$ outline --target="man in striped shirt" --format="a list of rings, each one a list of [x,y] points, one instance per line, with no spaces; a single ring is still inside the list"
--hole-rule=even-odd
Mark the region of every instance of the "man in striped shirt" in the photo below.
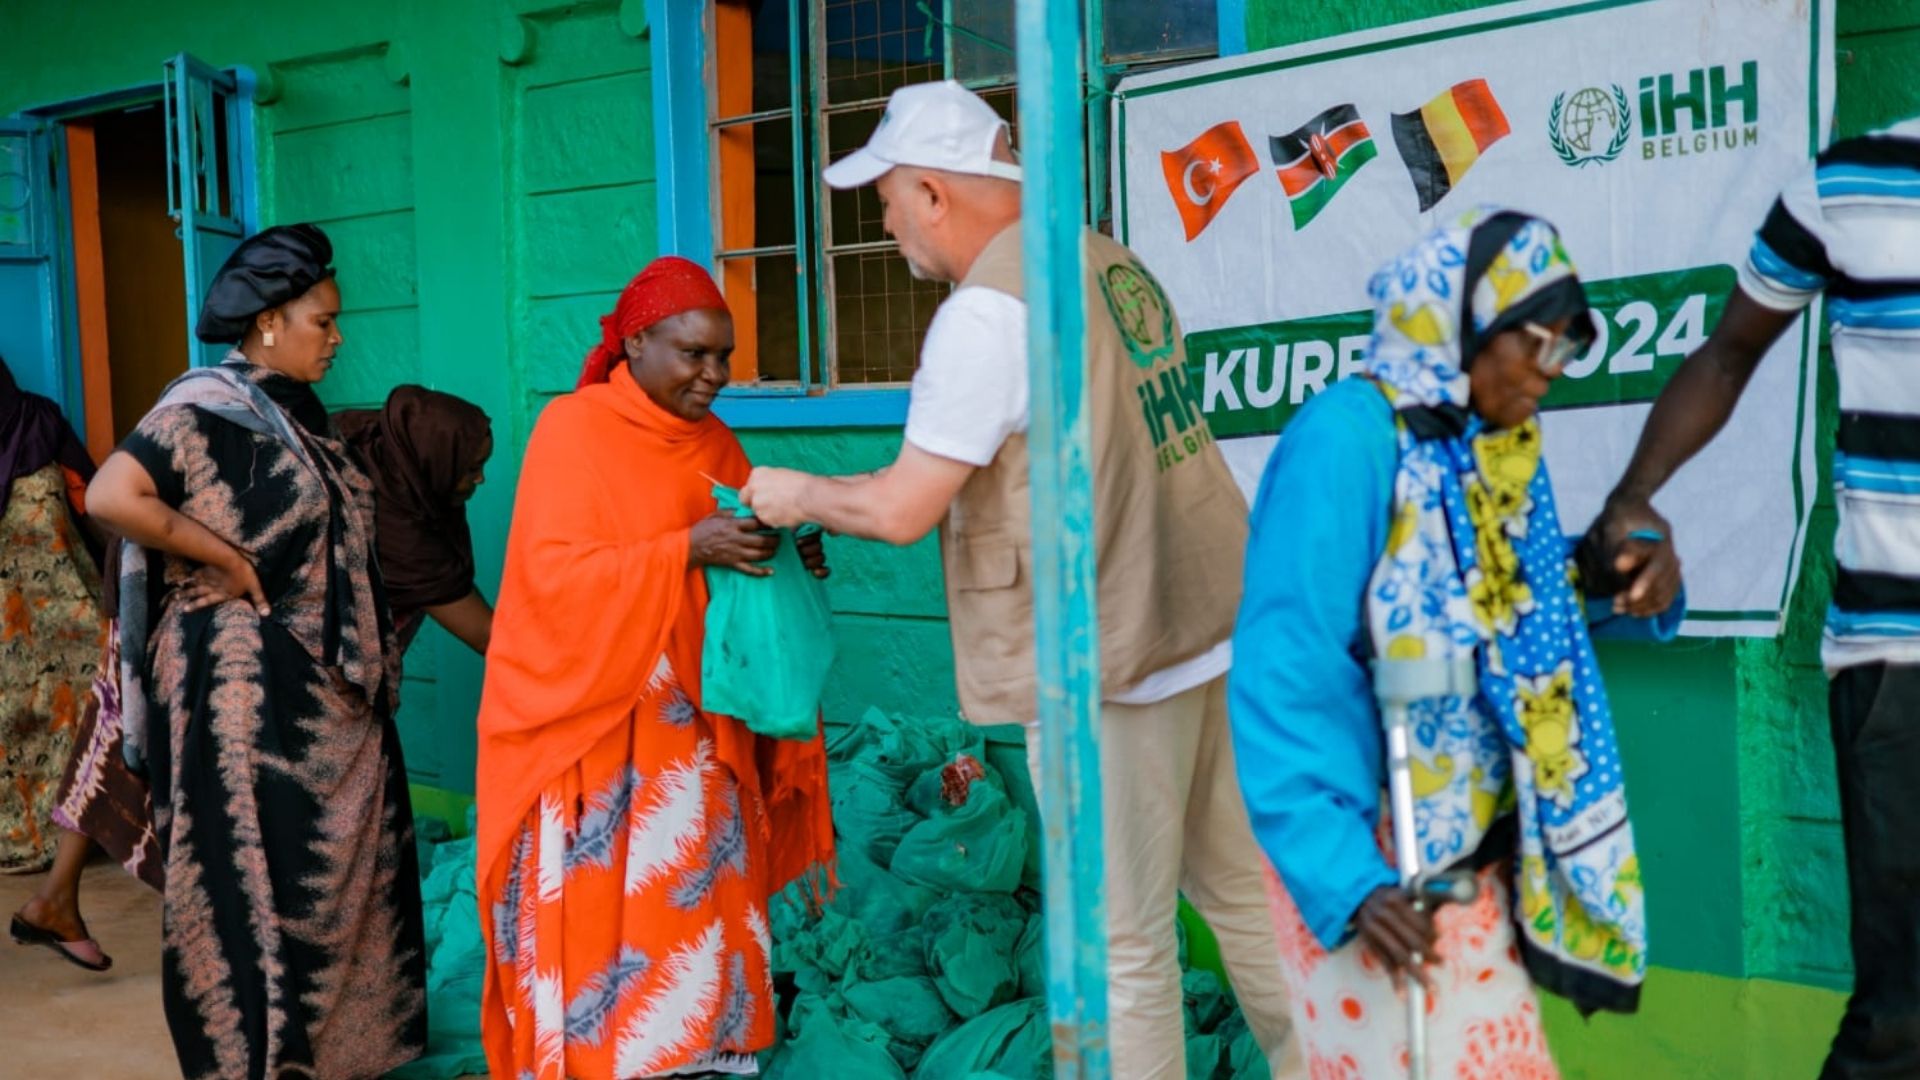
[[[1833,469],[1839,514],[1835,585],[1823,642],[1852,902],[1851,927],[1856,986],[1822,1077],[1920,1076],[1920,117],[1871,135],[1836,143],[1785,189],[1757,234],[1739,283],[1710,339],[1681,365],[1654,406],[1633,458],[1596,526],[1640,590],[1672,555],[1670,545],[1652,546],[1629,539],[1635,529],[1671,533],[1649,501],[1668,477],[1721,430],[1760,359],[1801,310],[1825,292],[1840,395],[1840,418]]]

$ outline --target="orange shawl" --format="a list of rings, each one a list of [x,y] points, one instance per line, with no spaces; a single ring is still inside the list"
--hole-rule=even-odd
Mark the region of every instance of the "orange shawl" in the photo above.
[[[751,465],[731,430],[716,417],[688,423],[649,400],[623,363],[607,381],[552,401],[536,424],[522,466],[478,719],[477,874],[481,897],[497,894],[512,836],[543,790],[632,713],[663,650],[697,705],[707,592],[703,571],[687,567],[691,526],[716,509],[705,474],[731,486],[744,484]],[[823,741],[764,740],[732,718],[710,714],[717,759],[764,797],[771,885],[776,890],[811,870],[830,871],[833,842]],[[491,913],[482,902],[481,920],[491,940]]]

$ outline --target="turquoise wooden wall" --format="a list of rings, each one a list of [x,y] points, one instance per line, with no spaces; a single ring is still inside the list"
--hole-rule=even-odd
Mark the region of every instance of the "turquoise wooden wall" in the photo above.
[[[334,407],[377,405],[391,386],[412,380],[469,397],[494,417],[498,451],[472,511],[482,586],[490,593],[497,580],[520,448],[544,399],[566,388],[610,298],[655,252],[650,51],[641,4],[350,0],[327,4],[97,1],[79,5],[19,4],[0,12],[0,115],[158,82],[162,59],[184,50],[218,66],[247,65],[263,82],[255,127],[263,222],[315,220],[336,240],[347,348],[321,394]],[[408,655],[402,724],[411,770],[421,783],[455,791],[470,791],[480,664],[465,648],[431,627]]]
[[[184,50],[219,67],[246,65],[263,79],[256,125],[263,222],[316,221],[337,241],[347,346],[321,393],[333,407],[377,404],[392,385],[413,380],[471,398],[494,416],[498,450],[472,512],[482,587],[491,594],[497,581],[520,451],[543,402],[568,389],[620,286],[659,251],[651,32],[641,0],[557,4],[540,0],[341,0],[325,5],[229,0],[93,0],[80,4],[0,4],[0,116],[159,82],[161,61]],[[902,551],[850,541],[836,546],[834,594],[842,665],[830,691],[829,709],[840,715],[874,705],[910,711],[951,711],[955,708],[937,557],[930,543]],[[463,646],[430,627],[408,655],[402,723],[410,769],[419,783],[469,793],[481,665]],[[901,438],[897,428],[742,432],[755,458],[828,472],[870,468],[892,459]]]

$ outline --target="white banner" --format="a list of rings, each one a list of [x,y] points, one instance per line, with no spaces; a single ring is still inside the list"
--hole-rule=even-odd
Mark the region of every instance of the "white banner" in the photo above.
[[[1184,322],[1193,385],[1240,481],[1250,494],[1286,420],[1306,397],[1358,368],[1371,330],[1368,277],[1434,223],[1483,201],[1537,213],[1558,225],[1606,330],[1554,386],[1543,428],[1565,529],[1582,531],[1625,466],[1657,390],[1714,325],[1755,234],[1782,185],[1824,144],[1832,113],[1832,0],[1593,0],[1514,4],[1140,76],[1122,83],[1115,109],[1116,231],[1164,284]],[[1664,489],[1657,505],[1674,523],[1689,587],[1688,634],[1776,634],[1794,579],[1814,494],[1817,307],[1768,353],[1727,430]]]

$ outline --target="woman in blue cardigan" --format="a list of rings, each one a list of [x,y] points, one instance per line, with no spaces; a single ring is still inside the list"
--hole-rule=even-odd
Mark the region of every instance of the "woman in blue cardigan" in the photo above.
[[[1633,1010],[1645,968],[1644,906],[1616,741],[1591,642],[1590,620],[1669,637],[1678,624],[1678,564],[1663,550],[1656,573],[1607,601],[1593,598],[1616,585],[1608,560],[1563,535],[1543,455],[1537,405],[1568,360],[1594,339],[1593,316],[1574,268],[1550,223],[1514,212],[1481,207],[1428,234],[1371,281],[1377,323],[1364,373],[1317,396],[1294,419],[1267,468],[1255,508],[1231,685],[1236,757],[1252,824],[1274,871],[1273,901],[1296,1018],[1315,1076],[1405,1076],[1407,1029],[1396,991],[1407,974],[1429,987],[1428,1039],[1435,1076],[1556,1076],[1540,1027],[1535,985],[1569,997],[1582,1009]],[[1369,665],[1374,657],[1461,659],[1472,656],[1478,692],[1416,703],[1411,718],[1415,827],[1423,875],[1459,870],[1479,876],[1478,898],[1431,913],[1410,903],[1393,860],[1383,799],[1387,765]]]

